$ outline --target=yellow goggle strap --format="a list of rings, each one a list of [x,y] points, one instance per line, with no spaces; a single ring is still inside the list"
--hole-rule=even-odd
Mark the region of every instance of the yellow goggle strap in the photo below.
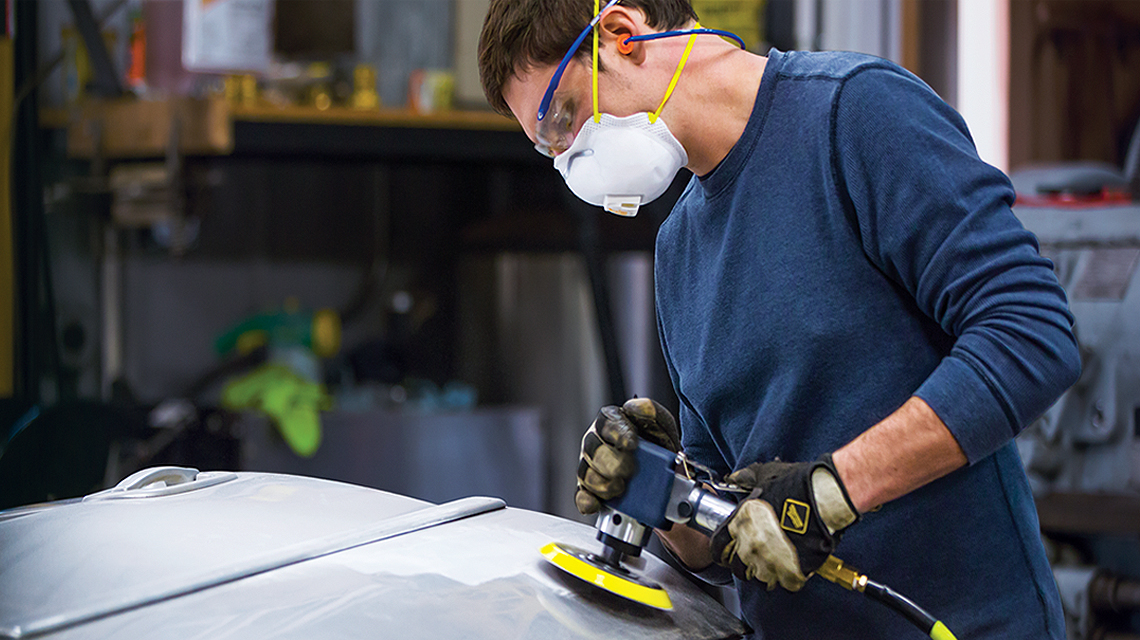
[[[595,25],[593,30],[592,66],[592,95],[593,117],[595,123],[600,123],[600,116],[598,102],[598,89],[599,39],[598,25]],[[600,0],[594,0],[594,14],[597,15],[600,10]]]
[[[672,77],[665,94],[658,108],[648,115],[649,122],[654,123],[658,118],[661,111],[674,90],[687,61],[695,42],[696,33],[690,35],[681,59]],[[598,24],[593,28],[592,55],[592,96],[593,118],[595,123],[600,123],[600,115],[598,103],[598,87],[599,43]],[[599,10],[600,0],[595,0],[594,6],[595,16]],[[693,28],[700,29],[701,25],[698,21]]]
[[[667,88],[667,90],[657,110],[648,115],[648,119],[650,123],[654,123],[658,118],[660,113],[673,91],[685,66],[695,42],[696,34],[690,34],[687,44],[677,68]],[[701,28],[699,21],[694,28]]]

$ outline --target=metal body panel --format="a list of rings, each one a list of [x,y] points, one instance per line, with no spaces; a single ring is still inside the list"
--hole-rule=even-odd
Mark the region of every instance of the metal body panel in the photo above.
[[[677,572],[651,555],[637,561],[645,575],[667,588],[676,605],[671,613],[640,607],[567,576],[545,562],[537,550],[552,539],[589,548],[597,545],[592,527],[544,514],[505,507],[497,499],[471,498],[440,506],[376,490],[295,476],[242,473],[221,480],[218,474],[200,474],[207,483],[200,489],[143,485],[131,490],[150,495],[130,500],[130,489],[0,514],[0,637],[103,638],[309,638],[313,637],[488,638],[623,638],[648,635],[665,638],[727,638],[743,634],[741,623]]]

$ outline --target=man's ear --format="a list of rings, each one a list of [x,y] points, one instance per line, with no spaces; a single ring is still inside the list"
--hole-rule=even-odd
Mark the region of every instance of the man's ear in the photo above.
[[[619,4],[611,8],[603,15],[599,25],[600,43],[604,46],[612,47],[618,54],[636,64],[641,64],[645,58],[645,48],[643,42],[625,42],[629,37],[644,34],[650,31],[645,22],[644,16],[639,9],[627,7]]]

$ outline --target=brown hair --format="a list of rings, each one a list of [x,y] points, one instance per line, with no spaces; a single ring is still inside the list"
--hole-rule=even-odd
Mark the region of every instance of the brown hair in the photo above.
[[[512,114],[502,95],[503,87],[512,76],[533,66],[557,64],[593,16],[593,0],[492,0],[481,33],[478,49],[480,75],[485,95],[495,110],[506,115]],[[688,0],[622,0],[621,5],[641,10],[649,27],[660,30],[677,29],[698,18]],[[579,48],[579,55],[589,55],[592,41],[587,37]]]

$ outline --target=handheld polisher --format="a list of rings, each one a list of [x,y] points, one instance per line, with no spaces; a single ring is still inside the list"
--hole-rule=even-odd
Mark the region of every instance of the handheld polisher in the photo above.
[[[605,502],[596,522],[597,538],[602,544],[601,553],[594,553],[569,545],[553,542],[542,547],[541,553],[548,561],[564,571],[586,582],[622,597],[656,609],[671,610],[673,606],[668,594],[662,587],[624,567],[621,562],[627,557],[639,557],[655,528],[668,528],[672,523],[685,525],[711,536],[714,531],[733,514],[736,504],[705,488],[709,486],[728,493],[748,493],[744,489],[720,483],[712,471],[687,459],[683,453],[676,453],[642,440],[635,452],[637,469],[627,482],[626,491],[616,499]],[[830,556],[816,574],[849,590],[859,592],[894,609],[936,640],[956,640],[946,626],[913,602],[882,584],[870,580],[834,556]]]
[[[550,543],[542,548],[543,555],[556,566],[575,576],[615,594],[658,609],[672,610],[672,604],[664,588],[624,568],[621,561],[627,557],[639,557],[643,548],[647,545],[654,528],[667,528],[672,522],[687,525],[709,535],[732,514],[736,505],[704,489],[687,471],[694,467],[684,456],[643,440],[636,451],[637,470],[627,482],[626,490],[621,496],[604,504],[596,522],[597,538],[603,545],[600,555],[560,543]]]

